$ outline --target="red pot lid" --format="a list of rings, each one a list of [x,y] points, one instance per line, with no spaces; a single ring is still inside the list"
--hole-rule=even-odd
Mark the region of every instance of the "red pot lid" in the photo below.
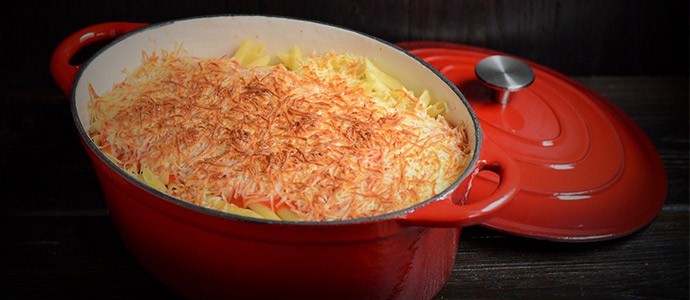
[[[633,233],[653,220],[663,205],[667,190],[666,174],[661,161],[653,145],[642,130],[638,127],[619,109],[594,91],[559,73],[529,61],[494,51],[451,43],[419,41],[397,44],[436,68],[455,84],[466,97],[477,115],[485,137],[489,138],[517,161],[522,174],[521,190],[516,199],[496,217],[481,225],[522,236],[559,241],[590,241],[612,239]],[[477,73],[486,81],[491,81],[492,73],[474,69],[486,57],[499,55],[518,61],[533,71],[532,81],[524,70],[518,70],[518,80],[498,80],[512,85],[510,91],[528,85],[511,93],[505,105],[491,100],[497,95],[492,82],[479,80]],[[469,201],[486,197],[496,187],[497,177],[488,172],[482,172],[473,183]]]

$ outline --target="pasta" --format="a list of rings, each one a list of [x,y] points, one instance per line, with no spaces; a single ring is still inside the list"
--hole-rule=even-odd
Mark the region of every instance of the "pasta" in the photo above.
[[[368,217],[400,210],[425,200],[444,190],[458,178],[467,165],[471,155],[463,123],[453,128],[443,119],[444,101],[435,102],[426,89],[417,96],[399,81],[378,68],[367,58],[345,53],[303,54],[297,46],[275,54],[279,63],[270,66],[272,56],[264,51],[264,45],[248,39],[243,42],[231,57],[201,57],[185,56],[181,47],[170,52],[143,54],[142,64],[111,90],[99,95],[92,88],[89,106],[91,120],[90,137],[106,156],[143,183],[179,199],[205,207],[247,217],[277,220],[304,221],[329,221]]]

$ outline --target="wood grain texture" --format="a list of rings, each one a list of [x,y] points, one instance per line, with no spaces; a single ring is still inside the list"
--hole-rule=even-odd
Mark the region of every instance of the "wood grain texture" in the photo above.
[[[321,1],[314,0],[152,1],[118,0],[110,1],[14,1],[6,6],[0,36],[3,40],[0,82],[0,179],[4,206],[0,213],[0,229],[3,254],[0,258],[0,299],[150,299],[153,294],[166,300],[181,298],[145,271],[124,247],[113,225],[94,173],[75,130],[68,104],[51,79],[47,63],[54,47],[70,33],[100,22],[122,21],[154,23],[197,16],[225,14],[265,14],[320,21],[356,30],[391,42],[418,40],[441,40],[482,47],[520,56],[566,74],[595,90],[624,111],[651,138],[664,164],[668,177],[668,194],[664,208],[648,226],[629,236],[609,241],[575,244],[551,242],[518,237],[477,226],[464,228],[450,280],[435,298],[440,299],[622,299],[688,299],[689,213],[689,120],[688,40],[689,32],[688,1],[614,0],[603,1],[557,0],[453,0],[449,1],[383,0]],[[80,58],[85,60],[96,48],[86,50]],[[35,188],[20,188],[31,182]]]
[[[630,236],[611,241],[580,244],[567,244],[527,239],[504,234],[480,227],[464,227],[452,274],[448,282],[435,298],[440,299],[514,299],[518,298],[601,299],[642,298],[681,299],[688,297],[688,209],[684,207],[665,208],[650,225]],[[154,295],[169,299],[182,299],[147,273],[129,253],[120,240],[105,211],[94,210],[70,215],[30,215],[12,216],[3,220],[3,233],[6,250],[2,260],[1,293],[11,299],[139,299]]]
[[[0,258],[0,295],[5,299],[143,299],[156,295],[166,299],[180,299],[177,295],[145,271],[123,245],[112,223],[102,195],[85,152],[77,136],[66,100],[56,88],[38,86],[29,88],[0,89],[0,180],[3,184],[3,209],[0,213],[0,228],[3,254]],[[592,88],[620,108],[646,132],[657,148],[667,170],[669,191],[664,208],[648,226],[628,236],[613,240],[593,243],[559,243],[519,237],[476,226],[463,229],[451,278],[435,298],[440,299],[514,299],[613,299],[628,298],[651,299],[688,299],[689,212],[688,79],[676,77],[626,77],[574,77],[580,82]],[[21,189],[29,180],[35,188]]]
[[[0,33],[7,46],[1,48],[3,56],[11,59],[0,60],[0,68],[12,71],[1,73],[0,86],[53,85],[47,68],[50,55],[60,41],[75,31],[97,23],[119,21],[156,23],[185,18],[213,15],[252,14],[283,16],[323,22],[352,29],[392,42],[419,40],[437,40],[461,43],[495,50],[515,55],[537,62],[571,76],[611,75],[654,76],[688,76],[689,31],[688,1],[615,0],[601,1],[559,0],[436,0],[426,1],[404,0],[400,1],[384,0],[322,1],[312,0],[201,1],[179,0],[169,1],[157,0],[147,1],[129,0],[97,1],[53,1],[38,4],[33,1],[13,1],[7,7]]]
[[[535,298],[554,299],[571,299],[576,298],[595,299],[648,298],[663,298],[678,299],[687,298],[688,274],[688,215],[687,206],[664,209],[653,223],[631,236],[611,241],[579,244],[566,244],[526,239],[494,232],[478,227],[464,228],[451,280],[436,297],[456,299],[478,298],[495,299],[531,299]]]
[[[585,77],[576,79],[581,83],[588,86],[620,108],[635,124],[641,128],[656,147],[658,154],[664,162],[668,183],[667,204],[688,204],[688,171],[690,164],[688,157],[688,136],[690,101],[688,94],[690,83],[687,78],[619,77]]]

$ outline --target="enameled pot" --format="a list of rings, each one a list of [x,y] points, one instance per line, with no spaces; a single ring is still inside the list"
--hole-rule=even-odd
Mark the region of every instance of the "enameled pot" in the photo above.
[[[461,228],[485,221],[507,206],[518,190],[519,173],[512,159],[483,137],[477,120],[467,101],[457,88],[435,69],[407,52],[387,42],[346,29],[309,21],[265,16],[211,16],[154,24],[114,23],[97,24],[74,33],[57,46],[51,60],[51,71],[57,83],[69,99],[76,128],[94,167],[114,222],[126,246],[144,267],[171,288],[190,298],[274,298],[427,299],[433,297],[447,281],[454,262]],[[284,51],[297,44],[305,53],[341,50],[368,57],[388,73],[400,79],[411,90],[428,89],[437,99],[446,99],[449,108],[444,116],[451,123],[466,122],[474,154],[469,167],[453,185],[435,197],[401,211],[375,217],[333,222],[295,222],[260,220],[233,215],[199,207],[166,195],[137,181],[108,160],[88,137],[89,119],[87,108],[89,97],[87,85],[91,84],[99,94],[125,78],[123,70],[132,69],[140,63],[142,50],[150,52],[182,45],[189,53],[198,56],[231,54],[247,36],[264,42],[268,52]],[[501,182],[495,192],[481,201],[465,203],[473,177],[483,169],[498,174]],[[71,65],[70,61],[81,48],[102,40],[114,40],[81,65]]]

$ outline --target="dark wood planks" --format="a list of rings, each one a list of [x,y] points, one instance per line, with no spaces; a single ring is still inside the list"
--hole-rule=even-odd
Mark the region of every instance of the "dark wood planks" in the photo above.
[[[558,243],[522,238],[495,232],[477,227],[464,229],[452,278],[436,297],[457,299],[478,298],[525,299],[542,298],[553,299],[590,298],[605,299],[636,298],[665,298],[676,299],[687,298],[688,274],[688,216],[687,205],[665,208],[650,225],[630,236],[610,241],[576,244]]]
[[[462,43],[491,49],[519,56],[545,65],[572,76],[609,75],[621,75],[688,76],[688,1],[680,0],[665,1],[635,0],[585,1],[573,0],[505,0],[489,1],[467,0],[397,1],[387,0],[319,1],[315,0],[199,1],[153,1],[119,0],[115,1],[88,1],[50,2],[37,5],[24,1],[10,2],[0,33],[7,45],[0,50],[8,59],[0,60],[0,68],[11,71],[1,73],[0,82],[1,86],[21,86],[25,84],[52,84],[47,65],[50,55],[61,40],[77,30],[99,23],[117,21],[156,23],[185,18],[211,15],[244,14],[276,15],[324,22],[353,29],[392,42],[416,40],[438,40]]]
[[[449,281],[439,293],[436,299],[501,298],[627,298],[655,298],[678,299],[687,298],[688,278],[688,212],[686,206],[665,208],[650,225],[630,236],[611,241],[577,244],[558,243],[521,238],[478,227],[464,228],[454,267]],[[31,215],[13,216],[3,221],[3,236],[7,246],[3,259],[2,294],[12,299],[81,298],[116,299],[136,299],[155,294],[168,299],[180,299],[177,295],[147,273],[125,249],[106,212],[95,210],[67,215]]]
[[[155,295],[170,299],[180,298],[145,271],[124,247],[111,221],[92,169],[74,130],[68,104],[56,88],[38,86],[29,88],[0,89],[0,180],[3,184],[3,208],[0,221],[3,254],[0,258],[0,294],[7,299],[137,299]],[[551,242],[519,237],[476,226],[463,229],[454,269],[448,282],[435,298],[442,299],[491,298],[603,298],[607,299],[640,298],[688,299],[688,180],[688,79],[675,77],[575,77],[578,81],[594,89],[620,108],[644,130],[657,147],[669,176],[669,192],[665,206],[654,221],[644,228],[629,236],[609,241],[576,244]],[[35,188],[21,189],[27,182],[32,182]]]

